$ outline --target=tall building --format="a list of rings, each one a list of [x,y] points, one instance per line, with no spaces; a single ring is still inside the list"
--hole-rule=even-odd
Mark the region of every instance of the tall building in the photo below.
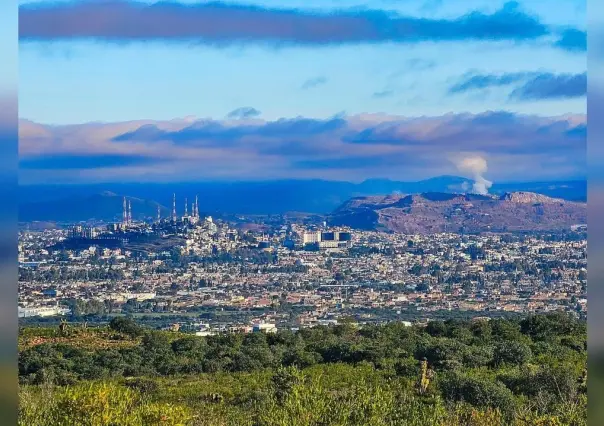
[[[303,237],[303,243],[304,245],[308,244],[312,244],[321,242],[321,231],[313,231],[311,232],[304,232]]]
[[[83,230],[83,227],[80,225],[76,225],[72,227],[70,231],[70,237],[75,238],[80,238],[82,234]]]
[[[92,227],[84,227],[80,225],[76,225],[71,228],[70,233],[70,237],[72,238],[93,239],[97,238],[98,234],[99,234],[96,228]]]
[[[351,248],[352,244],[352,235],[348,232],[329,232],[313,231],[311,232],[305,232],[302,239],[304,246],[313,246],[322,249]]]

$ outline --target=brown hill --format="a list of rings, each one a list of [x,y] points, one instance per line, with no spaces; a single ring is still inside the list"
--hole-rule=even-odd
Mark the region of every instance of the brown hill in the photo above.
[[[554,231],[569,230],[572,225],[586,223],[587,207],[585,203],[567,201],[529,192],[504,193],[500,196],[468,194],[431,193],[362,197],[353,198],[334,211],[330,218],[330,223],[337,226],[341,225],[359,229],[372,230],[381,230],[405,233],[467,232]]]

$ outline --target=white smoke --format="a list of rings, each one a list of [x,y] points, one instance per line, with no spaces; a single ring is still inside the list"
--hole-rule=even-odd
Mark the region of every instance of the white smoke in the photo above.
[[[475,193],[484,195],[488,194],[488,190],[492,186],[492,182],[484,178],[484,174],[486,173],[488,168],[486,159],[478,155],[469,155],[460,157],[454,160],[458,170],[466,176],[474,180],[474,183],[472,187],[472,192]]]

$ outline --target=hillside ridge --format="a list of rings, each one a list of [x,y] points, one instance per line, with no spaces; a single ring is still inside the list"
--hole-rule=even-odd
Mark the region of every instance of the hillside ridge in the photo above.
[[[573,225],[586,223],[586,203],[565,200],[527,191],[518,191],[495,195],[485,194],[430,192],[415,194],[394,194],[352,198],[337,208],[330,217],[330,224],[335,225],[342,225],[365,230],[381,230],[405,233],[470,232],[547,231],[559,231],[568,230]]]

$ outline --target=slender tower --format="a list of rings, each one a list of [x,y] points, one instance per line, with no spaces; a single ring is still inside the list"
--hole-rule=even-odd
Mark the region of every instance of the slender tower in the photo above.
[[[174,193],[173,196],[173,200],[172,217],[172,221],[175,222],[177,221],[176,206],[176,197]]]
[[[157,210],[157,223],[160,223],[161,221],[161,215],[160,206],[158,203]]]
[[[123,197],[123,203],[122,220],[122,224],[125,225],[126,225],[127,221],[127,204],[126,197]]]
[[[188,202],[187,198],[185,198],[184,211],[184,216],[182,217],[188,217]]]
[[[195,209],[194,216],[197,218],[199,218],[198,200],[198,196],[196,194],[195,203]]]
[[[127,218],[129,226],[131,223],[132,225],[132,215],[131,200],[129,200],[128,203],[128,216]]]

